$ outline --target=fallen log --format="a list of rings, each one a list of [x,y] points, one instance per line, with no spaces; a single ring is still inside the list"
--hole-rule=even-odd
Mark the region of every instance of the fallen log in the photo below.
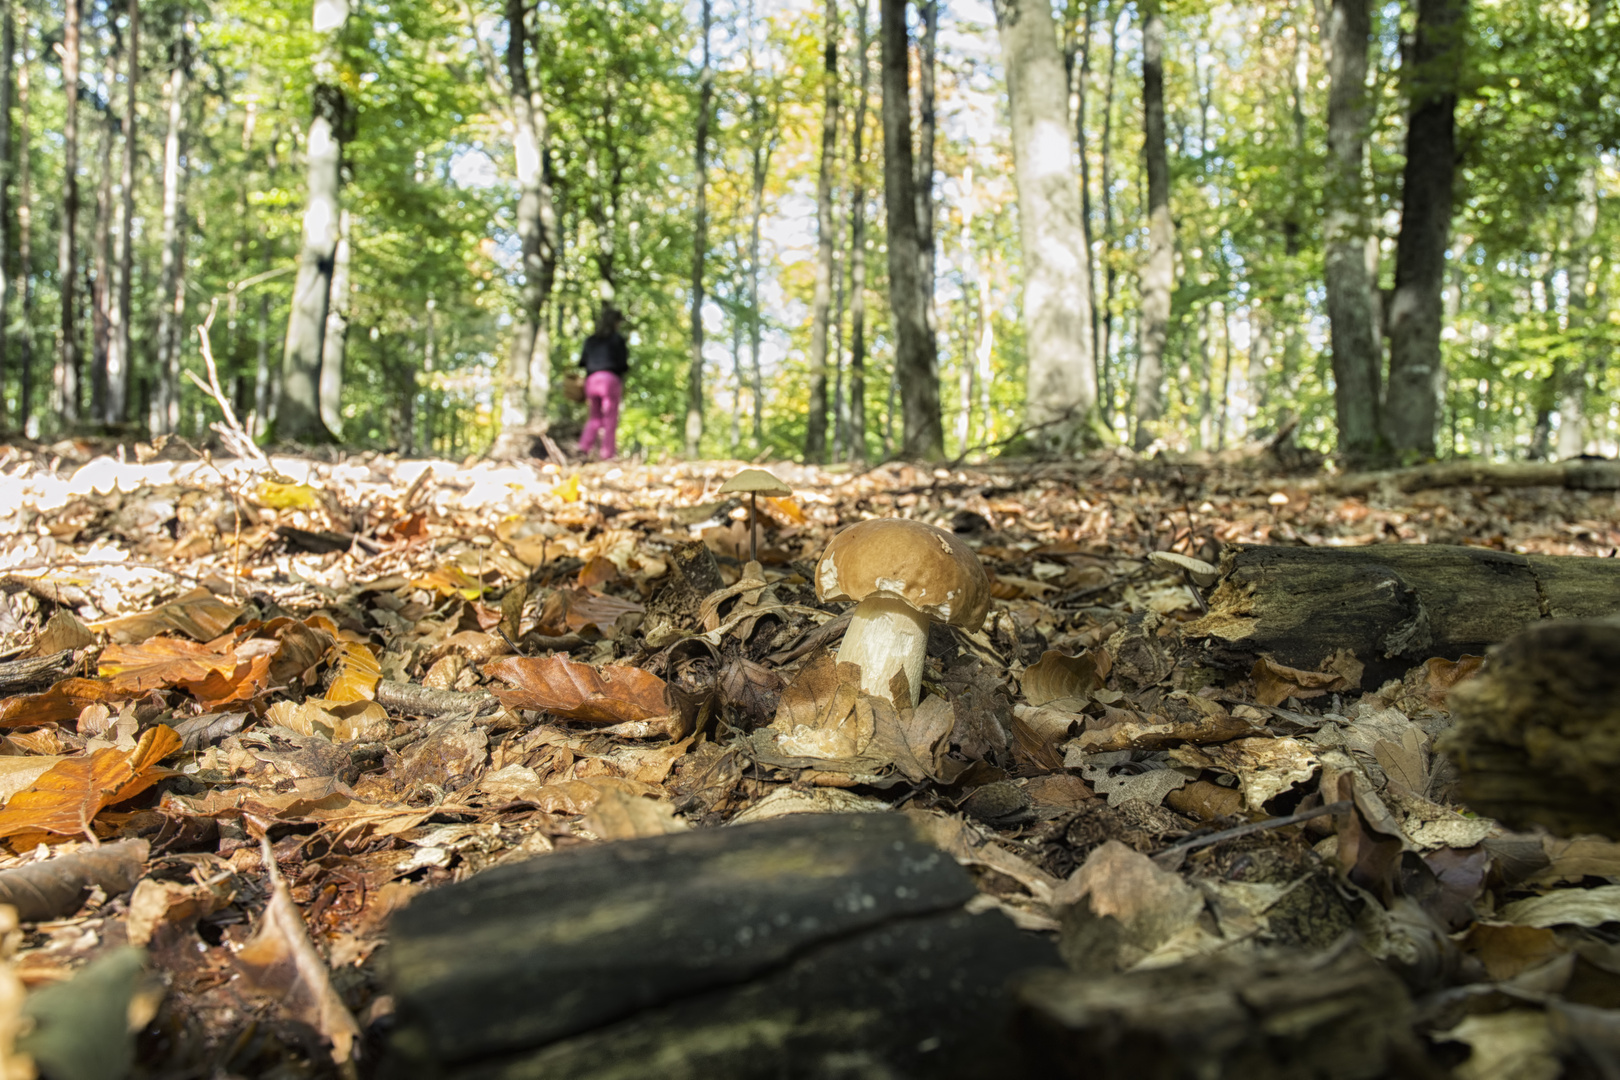
[[[1487,664],[1479,675],[1458,685],[1449,698],[1454,723],[1439,745],[1457,764],[1460,775],[1458,795],[1471,808],[1521,830],[1540,825],[1557,834],[1599,833],[1620,838],[1620,787],[1614,780],[1620,769],[1620,620],[1538,623],[1491,650]]]
[[[1437,462],[1405,469],[1355,473],[1322,480],[1319,485],[1322,490],[1337,494],[1366,494],[1386,487],[1405,494],[1435,488],[1461,486],[1486,486],[1500,488],[1547,486],[1584,490],[1604,491],[1620,489],[1620,461],[1586,458],[1573,458],[1554,462],[1499,462],[1455,461]]]
[[[976,893],[968,874],[899,814],[797,815],[758,824],[576,848],[491,871],[420,897],[392,920],[391,988],[399,1007],[389,1075],[482,1078],[529,1076],[844,1076],[857,1061],[860,1075],[973,1077],[999,1074],[1015,1053],[1008,1041],[1012,997],[1003,989],[1017,972],[1057,963],[1050,941],[1018,930],[997,911],[972,916],[963,907]]]
[[[1543,620],[1620,615],[1620,560],[1565,556],[1522,555],[1474,547],[1434,545],[1378,545],[1350,548],[1313,548],[1237,545],[1223,551],[1219,579],[1207,600],[1208,613],[1183,627],[1183,641],[1198,648],[1211,666],[1245,670],[1261,657],[1295,669],[1318,671],[1338,653],[1347,652],[1366,667],[1360,686],[1371,689],[1427,658],[1477,655],[1522,628]]]

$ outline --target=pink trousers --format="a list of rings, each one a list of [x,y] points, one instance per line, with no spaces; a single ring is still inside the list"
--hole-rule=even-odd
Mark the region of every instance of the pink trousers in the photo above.
[[[616,455],[616,432],[623,391],[622,381],[618,375],[606,370],[588,374],[584,384],[588,414],[587,421],[582,432],[579,451],[582,456],[589,456],[600,437],[600,458],[607,461]]]

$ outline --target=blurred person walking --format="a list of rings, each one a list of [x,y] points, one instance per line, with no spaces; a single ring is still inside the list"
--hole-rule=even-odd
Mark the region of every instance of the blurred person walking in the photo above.
[[[623,313],[610,305],[604,305],[595,333],[585,340],[578,365],[585,369],[584,391],[588,414],[578,449],[582,457],[589,457],[600,439],[599,458],[605,461],[615,457],[618,419],[623,395],[623,380],[629,369],[628,344],[621,331],[625,321]]]

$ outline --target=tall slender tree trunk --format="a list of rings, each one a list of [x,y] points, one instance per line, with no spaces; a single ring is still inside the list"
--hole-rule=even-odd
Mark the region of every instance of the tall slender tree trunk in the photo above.
[[[898,385],[903,416],[902,456],[929,461],[943,457],[943,435],[937,366],[937,345],[926,315],[928,304],[916,210],[916,174],[913,162],[909,81],[909,46],[905,0],[881,0],[882,100],[885,158],[885,188],[891,309],[896,343],[892,390]]]
[[[1100,341],[1097,356],[1103,420],[1110,431],[1114,430],[1113,419],[1115,399],[1111,374],[1115,342],[1113,309],[1118,287],[1117,272],[1113,256],[1114,244],[1114,218],[1112,158],[1112,134],[1118,55],[1119,26],[1127,16],[1124,12],[1109,18],[1109,63],[1104,92],[1101,144],[1100,177],[1103,227],[1102,250],[1104,291],[1100,320]]]
[[[764,190],[768,175],[769,157],[763,133],[757,129],[763,125],[763,109],[761,99],[755,96],[751,110],[756,128],[755,141],[751,149],[751,184],[748,286],[748,329],[753,406],[752,413],[753,444],[757,451],[764,447],[763,422],[763,381],[761,356],[762,328],[759,293],[760,289],[761,226],[764,211]]]
[[[331,293],[324,333],[319,388],[319,406],[322,423],[333,436],[341,438],[342,426],[341,404],[349,318],[351,279],[351,212],[344,208],[339,214],[338,241],[334,253]]]
[[[1084,12],[1076,43],[1077,56],[1068,61],[1071,65],[1071,100],[1076,146],[1078,155],[1081,210],[1081,224],[1087,255],[1088,268],[1087,291],[1091,316],[1091,339],[1094,368],[1098,373],[1098,391],[1101,385],[1103,364],[1101,359],[1096,266],[1094,262],[1095,245],[1090,172],[1090,143],[1087,125],[1088,99],[1090,91],[1093,0],[1083,0]]]
[[[855,117],[850,129],[850,169],[851,177],[849,203],[849,415],[848,456],[853,461],[866,461],[866,107],[871,88],[871,37],[867,25],[867,0],[855,0]]]
[[[1036,440],[1050,450],[1070,450],[1100,442],[1096,411],[1096,368],[1091,346],[1090,259],[1081,220],[1078,173],[1073,152],[1066,79],[1050,4],[1043,0],[997,0],[996,9],[1003,60],[1007,75],[1024,270],[1024,320],[1029,361],[1025,411],[1028,424],[1041,425]]]
[[[13,60],[15,49],[15,24],[12,7],[13,0],[0,0],[0,432],[8,426],[5,396],[3,392],[9,364],[10,295],[13,290],[9,274],[9,256],[14,236],[11,226],[12,150]]]
[[[1379,416],[1379,342],[1371,305],[1372,285],[1367,272],[1365,248],[1370,229],[1362,157],[1371,119],[1366,84],[1371,24],[1369,0],[1334,0],[1325,29],[1329,70],[1327,207],[1324,220],[1324,275],[1330,326],[1339,450],[1347,465],[1362,466],[1376,461],[1385,454]]]
[[[935,308],[936,258],[934,173],[936,162],[935,148],[937,121],[936,95],[938,22],[939,18],[938,0],[915,0],[921,32],[919,40],[918,127],[916,167],[917,222],[922,264],[922,283],[929,329],[937,337],[938,320]]]
[[[837,158],[837,138],[839,103],[839,77],[837,61],[837,44],[841,31],[836,0],[827,0],[824,10],[824,99],[820,159],[817,184],[817,221],[818,245],[812,304],[812,327],[809,360],[809,410],[806,429],[804,456],[807,462],[820,463],[826,458],[827,368],[835,231],[833,209],[833,176]]]
[[[1394,293],[1390,311],[1390,368],[1385,420],[1387,437],[1396,453],[1419,458],[1433,457],[1443,365],[1441,353],[1442,296],[1453,198],[1455,159],[1455,112],[1466,34],[1467,0],[1418,0],[1415,37],[1403,74],[1410,109],[1403,176],[1401,226],[1397,247]]]
[[[101,420],[109,425],[122,423],[126,419],[132,351],[132,303],[133,247],[131,236],[134,218],[135,159],[138,151],[136,102],[139,79],[139,0],[128,0],[126,33],[127,49],[126,101],[122,121],[123,145],[120,176],[120,207],[113,239],[114,298],[109,310],[109,329],[106,364],[106,395]]]
[[[1568,365],[1559,389],[1560,422],[1557,441],[1557,453],[1560,458],[1576,457],[1584,451],[1587,437],[1587,397],[1589,376],[1595,366],[1592,356],[1599,346],[1591,337],[1601,324],[1602,312],[1594,313],[1594,300],[1588,295],[1592,282],[1593,240],[1597,232],[1599,205],[1595,153],[1588,151],[1576,181],[1577,197],[1570,237],[1569,296],[1569,329],[1581,342],[1579,357]],[[1590,0],[1588,7],[1588,34],[1601,24],[1607,12],[1607,0]]]
[[[26,432],[32,415],[34,392],[33,332],[34,301],[32,249],[32,201],[30,115],[31,96],[29,56],[25,45],[17,77],[19,116],[18,137],[18,255],[22,300],[22,332],[19,342],[19,393],[18,428]],[[21,35],[26,42],[28,29],[26,8]]]
[[[555,283],[559,241],[553,189],[546,166],[549,150],[549,110],[541,93],[530,77],[527,56],[531,36],[523,0],[507,0],[505,15],[508,27],[504,85],[494,74],[496,65],[492,52],[485,59],[497,97],[504,95],[514,128],[514,161],[519,194],[516,223],[524,275],[509,356],[501,433],[491,455],[501,458],[527,457],[531,451],[535,433],[543,433],[548,426],[551,356],[551,327],[545,311]]]
[[[329,442],[333,436],[322,423],[319,406],[321,363],[338,235],[342,156],[352,123],[352,108],[338,78],[339,43],[350,14],[349,0],[315,0],[312,25],[321,42],[313,62],[314,82],[311,119],[306,136],[307,190],[298,269],[294,284],[283,356],[281,391],[277,408],[276,435],[285,440],[315,443]]]
[[[56,412],[61,421],[71,425],[79,419],[81,363],[77,306],[77,255],[76,238],[79,203],[78,180],[78,94],[79,90],[81,10],[79,0],[66,0],[61,46],[61,67],[65,98],[62,138],[63,174],[58,252],[58,284],[60,292],[60,337],[54,383]]]
[[[184,18],[178,26],[173,44],[166,98],[168,116],[163,169],[163,213],[160,278],[161,282],[156,387],[152,405],[151,426],[154,433],[171,433],[177,430],[179,419],[179,356],[182,342],[181,319],[183,312],[184,230],[182,226],[185,173],[181,166],[186,122],[186,85],[190,58]]]
[[[685,451],[688,458],[698,457],[704,426],[703,352],[704,336],[702,321],[707,234],[708,145],[713,93],[713,75],[710,52],[710,41],[712,30],[712,0],[702,0],[702,66],[699,78],[699,102],[694,153],[695,175],[695,197],[693,255],[691,282],[690,342],[691,352],[686,394]]]
[[[1156,0],[1144,4],[1143,104],[1144,120],[1144,151],[1149,229],[1147,261],[1141,275],[1141,309],[1140,352],[1135,386],[1136,422],[1133,444],[1138,451],[1147,449],[1158,435],[1157,423],[1163,412],[1163,368],[1174,279],[1174,227],[1169,204],[1169,169],[1166,143],[1163,83],[1164,22]]]
[[[100,420],[105,413],[108,383],[108,357],[112,328],[111,309],[115,303],[111,267],[113,262],[111,249],[114,224],[112,153],[118,126],[110,92],[117,82],[117,43],[108,46],[102,78],[109,91],[106,115],[102,127],[97,157],[97,193],[92,243],[91,302],[92,323],[91,400],[89,415],[93,420]]]

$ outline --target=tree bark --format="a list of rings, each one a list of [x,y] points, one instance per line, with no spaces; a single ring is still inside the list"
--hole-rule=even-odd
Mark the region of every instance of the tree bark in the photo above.
[[[1385,415],[1386,434],[1394,452],[1425,459],[1434,455],[1439,382],[1443,375],[1441,349],[1442,297],[1453,197],[1453,181],[1456,163],[1455,112],[1466,31],[1466,0],[1417,0],[1418,15],[1414,41],[1402,73],[1410,108],[1403,178],[1401,224],[1396,256],[1395,288],[1390,311],[1390,370]]]
[[[91,285],[92,343],[90,374],[91,399],[88,417],[99,422],[105,412],[108,386],[108,355],[112,330],[113,283],[111,279],[112,254],[111,249],[114,225],[112,152],[118,128],[110,92],[117,82],[117,47],[113,44],[108,47],[103,70],[103,81],[109,92],[106,114],[101,125],[101,135],[97,155],[97,187],[92,243]]]
[[[17,78],[19,115],[18,162],[19,186],[17,211],[18,223],[18,249],[22,299],[22,332],[19,343],[19,395],[18,428],[26,433],[32,415],[34,388],[33,335],[34,294],[32,268],[32,207],[30,113],[31,97],[29,57],[25,46]],[[28,26],[25,8],[21,35],[26,42]]]
[[[916,185],[918,233],[922,265],[922,285],[929,328],[937,343],[938,324],[935,298],[936,268],[935,205],[934,179],[936,160],[936,82],[937,68],[938,0],[914,0],[921,32],[918,43],[919,67],[918,129],[916,167]]]
[[[166,95],[168,117],[164,148],[162,225],[156,386],[152,404],[151,427],[154,434],[176,432],[179,420],[179,356],[182,345],[181,315],[184,309],[183,275],[184,250],[183,207],[185,176],[181,166],[186,120],[186,86],[190,58],[184,18],[178,23],[174,39]]]
[[[61,47],[61,68],[65,97],[62,137],[63,171],[60,225],[58,240],[58,285],[60,293],[60,336],[54,380],[54,407],[60,422],[70,425],[79,419],[81,364],[77,308],[77,260],[76,237],[79,202],[78,181],[78,107],[81,15],[80,0],[66,0]]]
[[[1087,292],[1091,317],[1091,348],[1094,366],[1099,378],[1097,391],[1100,395],[1102,370],[1098,316],[1098,302],[1090,163],[1091,145],[1087,128],[1088,101],[1091,85],[1091,49],[1093,34],[1093,0],[1084,0],[1084,14],[1076,45],[1077,57],[1067,61],[1072,66],[1071,89],[1073,122],[1078,156],[1081,209],[1080,216],[1090,271],[1087,282]]]
[[[812,322],[809,361],[809,401],[804,454],[806,462],[821,463],[826,458],[827,370],[835,230],[833,210],[833,174],[836,163],[839,102],[837,47],[840,30],[836,0],[827,0],[824,10],[824,94],[820,156],[817,184],[817,226],[818,244],[812,305]]]
[[[891,308],[896,342],[893,380],[900,392],[903,423],[901,454],[909,458],[932,461],[943,457],[943,434],[937,368],[937,345],[928,322],[921,247],[916,212],[916,175],[913,163],[909,82],[909,45],[905,0],[881,0],[882,98],[885,156],[885,192]]]
[[[866,256],[867,193],[866,183],[865,132],[870,85],[868,0],[856,0],[857,40],[855,63],[857,72],[851,155],[852,171],[850,255],[851,271],[851,329],[847,457],[856,462],[866,461],[866,304],[867,261]]]
[[[1114,345],[1113,312],[1118,285],[1117,272],[1113,259],[1114,235],[1114,216],[1112,158],[1112,134],[1118,55],[1119,24],[1128,16],[1122,13],[1111,18],[1109,26],[1109,63],[1103,102],[1103,126],[1101,140],[1100,180],[1103,224],[1102,247],[1104,294],[1100,319],[1100,342],[1096,360],[1100,372],[1101,404],[1101,418],[1110,432],[1114,431],[1113,420],[1115,400],[1110,372]]]
[[[319,406],[322,423],[333,436],[341,438],[342,426],[342,393],[349,319],[351,280],[351,213],[345,208],[339,212],[338,239],[334,254],[330,299],[323,337],[319,393]]]
[[[1144,6],[1143,100],[1145,169],[1147,177],[1148,243],[1147,262],[1141,274],[1141,312],[1140,351],[1135,387],[1136,420],[1133,445],[1139,451],[1147,449],[1158,435],[1157,423],[1163,412],[1163,369],[1174,280],[1174,227],[1169,204],[1169,169],[1166,143],[1163,83],[1164,22],[1155,0],[1149,0]]]
[[[107,348],[107,390],[102,420],[111,426],[126,420],[132,352],[132,317],[133,246],[131,236],[135,214],[135,160],[138,150],[137,127],[137,91],[140,73],[139,48],[139,0],[128,0],[126,29],[128,60],[126,82],[126,100],[122,125],[124,139],[120,177],[121,206],[114,241],[116,296],[109,309],[110,329]]]
[[[5,385],[9,360],[11,280],[9,274],[9,255],[14,234],[11,225],[12,149],[13,59],[15,51],[15,24],[11,0],[0,0],[0,388]],[[4,394],[0,392],[0,432],[7,429],[7,412]]]
[[[1065,77],[1055,21],[1046,0],[998,0],[996,10],[1003,61],[1007,75],[1024,276],[1023,315],[1027,345],[1026,422],[1043,425],[1036,439],[1049,450],[1068,451],[1101,443],[1096,411],[1096,368],[1091,346],[1090,258],[1081,219],[1078,173],[1074,158]]]
[[[1379,414],[1379,341],[1371,307],[1372,283],[1368,277],[1364,250],[1369,231],[1366,191],[1363,176],[1363,153],[1371,119],[1366,84],[1371,23],[1369,0],[1334,0],[1325,32],[1329,42],[1329,71],[1327,208],[1324,219],[1324,275],[1331,332],[1332,361],[1340,454],[1350,467],[1360,467],[1376,461],[1385,454]]]
[[[712,29],[712,0],[702,0],[702,66],[699,77],[699,102],[694,150],[695,192],[693,255],[691,279],[690,345],[691,351],[686,393],[685,450],[688,459],[699,456],[704,424],[704,336],[702,314],[708,222],[707,217],[708,148],[713,92],[713,70],[711,65],[710,44]]]
[[[298,442],[327,443],[334,437],[322,422],[319,406],[321,363],[338,232],[343,146],[350,133],[352,107],[338,79],[339,42],[351,12],[348,0],[315,0],[313,23],[320,42],[314,62],[315,84],[312,95],[312,115],[306,138],[307,191],[298,268],[294,284],[282,365],[282,379],[275,430],[277,438]]]
[[[758,85],[759,76],[751,31],[748,36],[747,59],[749,72],[750,162],[751,195],[749,213],[748,298],[748,328],[753,404],[753,442],[756,452],[764,447],[763,418],[762,329],[759,290],[760,283],[761,223],[764,213],[765,186],[768,179],[772,142],[767,133],[767,113],[764,97]],[[752,27],[754,8],[750,0],[747,19]],[[770,111],[770,123],[774,125],[775,111]]]

